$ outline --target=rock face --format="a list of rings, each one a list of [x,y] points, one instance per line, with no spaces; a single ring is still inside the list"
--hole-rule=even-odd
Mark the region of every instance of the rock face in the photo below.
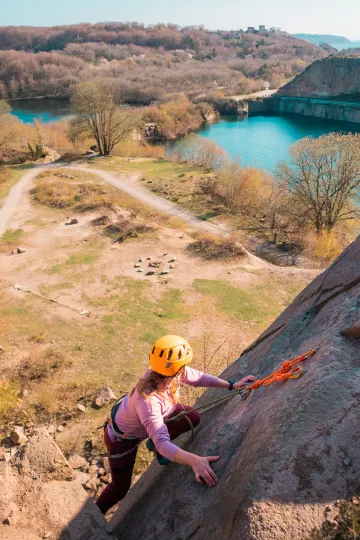
[[[0,538],[6,540],[39,540],[43,538],[48,538],[62,540],[116,540],[105,519],[81,486],[81,482],[75,479],[74,472],[59,449],[45,429],[39,429],[19,450],[10,462],[0,461]]]
[[[228,115],[247,116],[247,103],[242,101],[237,100],[232,98],[220,98],[217,100],[211,101],[210,103],[217,112],[222,115]]]
[[[359,96],[360,92],[360,57],[331,57],[316,61],[311,64],[291,82],[281,88],[277,94],[282,96],[309,97],[317,97],[326,98],[342,96],[349,98]]]
[[[360,102],[356,103],[352,103],[343,101],[337,101],[328,99],[278,96],[274,96],[267,99],[255,101],[249,101],[249,115],[265,112],[275,112],[285,114],[299,114],[307,116],[316,117],[344,122],[360,123]]]
[[[220,479],[214,488],[198,485],[188,467],[172,464],[166,468],[154,463],[132,489],[112,519],[111,525],[119,540],[136,540],[140,538],[151,540],[222,540],[304,540],[315,526],[320,526],[335,501],[359,492],[360,481],[358,465],[360,457],[359,433],[360,409],[360,340],[341,332],[358,325],[360,308],[360,236],[327,270],[311,283],[247,351],[222,374],[225,379],[238,378],[243,374],[253,373],[257,378],[262,378],[278,368],[284,360],[316,347],[319,351],[304,364],[305,372],[302,378],[259,388],[243,403],[237,398],[205,414],[192,442],[187,434],[177,440],[181,446],[200,455],[220,455],[213,468]],[[224,394],[224,390],[208,389],[201,399],[203,404]]]
[[[275,112],[289,114],[298,114],[345,122],[360,123],[360,57],[328,57],[328,58],[316,61],[309,66],[292,81],[283,87],[273,96],[267,99],[249,102],[249,115],[264,112]]]

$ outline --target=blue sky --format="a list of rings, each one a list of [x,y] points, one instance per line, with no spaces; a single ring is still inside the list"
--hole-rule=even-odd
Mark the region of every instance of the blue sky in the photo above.
[[[360,0],[344,0],[335,4],[328,0],[239,0],[108,0],[101,2],[94,0],[65,0],[61,1],[39,0],[3,0],[1,8],[0,25],[25,25],[48,26],[86,22],[121,21],[136,21],[152,24],[159,22],[170,22],[182,25],[194,25],[203,24],[210,29],[237,29],[265,23],[267,27],[276,26],[291,33],[326,33],[342,35],[351,39],[360,39]]]

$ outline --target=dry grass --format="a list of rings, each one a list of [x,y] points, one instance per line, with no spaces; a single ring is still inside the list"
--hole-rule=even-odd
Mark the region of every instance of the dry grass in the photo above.
[[[216,260],[220,260],[227,261],[244,257],[246,253],[242,246],[234,240],[229,238],[220,238],[207,235],[197,235],[198,237],[195,241],[189,244],[187,248],[188,252],[209,261]]]
[[[49,377],[59,370],[69,366],[69,359],[65,360],[64,354],[57,350],[50,348],[40,353],[31,355],[28,357],[23,359],[17,369],[13,376],[15,380],[25,384],[29,382],[39,382]],[[32,340],[38,343],[42,343],[45,338],[40,336]]]
[[[154,231],[154,227],[140,222],[135,222],[132,220],[127,219],[123,217],[119,217],[117,221],[113,224],[109,224],[105,229],[105,234],[110,237],[113,241],[121,243],[129,239],[135,239]]]
[[[142,219],[147,223],[151,222],[172,228],[186,229],[186,225],[181,221],[166,214],[152,209],[105,182],[91,172],[60,170],[45,171],[39,175],[32,193],[34,202],[55,209],[64,209],[82,212],[97,210],[108,217],[112,212],[116,213],[120,209],[129,213],[131,218]],[[97,167],[112,171],[106,167],[107,160],[100,160],[95,163]],[[93,222],[94,225],[100,225],[100,222]],[[106,166],[99,167],[100,163]]]
[[[116,204],[116,198],[113,190],[108,186],[98,181],[96,175],[76,172],[73,176],[63,172],[56,172],[50,175],[47,171],[39,175],[39,178],[31,192],[35,201],[46,206],[57,208],[67,208],[76,210],[82,212],[95,210],[99,208],[106,208],[113,209]]]
[[[352,499],[335,504],[338,508],[338,513],[333,520],[326,519],[319,530],[315,529],[308,540],[358,540],[360,537],[360,512],[359,497],[352,497]]]

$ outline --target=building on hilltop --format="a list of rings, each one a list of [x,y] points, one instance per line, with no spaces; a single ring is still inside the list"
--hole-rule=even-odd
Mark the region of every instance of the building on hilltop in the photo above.
[[[259,31],[266,30],[266,26],[264,25],[259,25]]]
[[[256,32],[256,31],[255,27],[248,27],[247,30],[247,32]]]

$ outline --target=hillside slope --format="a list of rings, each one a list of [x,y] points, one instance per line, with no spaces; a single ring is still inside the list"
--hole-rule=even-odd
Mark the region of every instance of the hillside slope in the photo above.
[[[180,442],[185,448],[199,454],[221,456],[214,468],[219,478],[218,484],[212,489],[196,484],[191,470],[175,464],[165,468],[156,464],[139,480],[113,518],[112,525],[119,540],[133,540],[141,538],[165,540],[221,540],[272,540],[305,539],[314,526],[319,526],[336,501],[359,491],[358,463],[360,456],[356,426],[360,419],[360,308],[360,236],[328,269],[313,281],[243,355],[224,372],[223,378],[239,377],[241,372],[263,377],[279,367],[283,360],[313,348],[319,349],[315,356],[306,361],[305,372],[302,378],[256,390],[244,404],[235,399],[205,415],[192,443],[186,435]],[[208,390],[200,400],[206,402],[222,395],[224,391]]]
[[[341,36],[322,34],[294,34],[294,37],[296,37],[317,45],[324,43],[330,44],[336,48],[336,44],[342,48],[351,47],[351,41],[345,37]]]
[[[0,27],[0,98],[8,99],[41,96],[69,96],[75,84],[80,81],[104,77],[114,79],[124,101],[145,104],[171,93],[184,92],[193,97],[216,91],[229,95],[241,94],[263,89],[265,81],[269,82],[272,88],[277,88],[291,77],[299,73],[311,62],[328,54],[324,49],[296,38],[284,32],[260,31],[247,33],[241,30],[231,31],[209,31],[201,27],[183,27],[161,24],[147,27],[140,23],[114,23],[85,24],[44,28],[34,27]]]
[[[360,56],[356,57],[344,57],[338,56],[324,59],[315,62],[309,66],[291,82],[281,88],[277,94],[279,96],[310,97],[319,97],[326,98],[339,96],[350,100],[358,97],[360,93]]]

